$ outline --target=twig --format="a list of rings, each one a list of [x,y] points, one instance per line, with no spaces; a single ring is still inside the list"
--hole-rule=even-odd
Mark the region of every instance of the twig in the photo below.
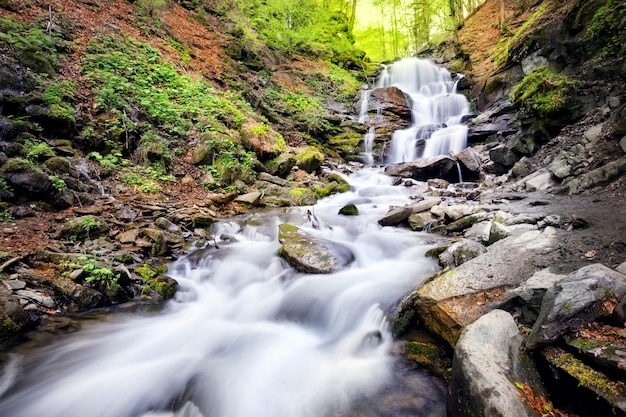
[[[52,24],[52,7],[53,6],[49,5],[49,19],[46,26],[46,32],[49,36],[51,34]]]
[[[7,261],[1,265],[0,266],[0,272],[9,267],[15,263],[19,262],[20,260],[24,259],[25,256],[17,256]]]

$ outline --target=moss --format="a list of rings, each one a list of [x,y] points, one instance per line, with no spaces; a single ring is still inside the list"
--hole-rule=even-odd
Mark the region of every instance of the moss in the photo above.
[[[33,170],[35,166],[32,162],[26,159],[19,157],[9,159],[2,167],[2,170],[7,173],[12,172],[20,172]]]
[[[289,197],[291,204],[297,206],[312,205],[317,202],[317,196],[314,191],[307,188],[294,188],[289,191]]]
[[[513,35],[510,39],[501,42],[500,51],[494,58],[494,62],[498,68],[503,69],[510,61],[511,50],[521,43],[523,43],[523,37],[529,28],[532,27],[533,23],[543,15],[548,6],[548,2],[544,2],[535,12]]]
[[[425,252],[425,256],[431,258],[438,258],[438,256],[447,250],[449,246],[442,246],[438,247],[432,248]]]
[[[63,157],[56,156],[47,160],[43,165],[45,169],[55,174],[66,174],[75,175],[75,169],[71,163],[67,158]]]
[[[14,336],[19,334],[21,330],[21,326],[13,321],[10,317],[6,316],[2,322],[2,325],[0,331],[0,337],[9,337]]]
[[[321,165],[324,162],[325,156],[318,148],[311,146],[306,147],[296,155],[296,162],[299,168],[309,173],[316,171]]]
[[[350,190],[350,186],[349,184],[344,178],[337,174],[333,173],[329,173],[325,176],[330,182],[334,182],[338,184],[337,192],[342,193],[346,192]]]
[[[580,385],[592,390],[606,399],[611,402],[623,401],[626,394],[626,384],[622,381],[614,381],[608,378],[605,374],[594,369],[585,364],[570,353],[558,348],[549,347],[544,350],[545,357],[550,363],[566,372],[577,380]]]
[[[355,216],[359,214],[358,208],[353,204],[348,204],[340,209],[338,213],[342,215]]]
[[[570,97],[577,82],[565,76],[554,73],[545,66],[542,66],[526,76],[512,91],[511,96],[512,101],[534,112],[542,117],[546,117],[564,109]]]

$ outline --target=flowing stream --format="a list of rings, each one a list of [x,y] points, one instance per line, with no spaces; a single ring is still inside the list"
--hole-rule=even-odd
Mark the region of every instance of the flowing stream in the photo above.
[[[438,269],[437,262],[424,256],[425,251],[439,243],[433,235],[392,227],[380,227],[376,222],[391,205],[404,205],[417,193],[410,187],[391,186],[392,179],[383,175],[378,168],[366,168],[348,176],[352,191],[324,199],[314,207],[267,211],[215,224],[212,231],[217,238],[217,245],[198,250],[170,265],[168,273],[180,282],[180,292],[159,311],[109,314],[106,319],[74,333],[52,338],[34,350],[18,347],[0,358],[0,417],[214,417],[394,416],[445,417],[445,387],[441,382],[393,352],[398,343],[392,339],[385,313],[405,294]],[[325,275],[307,275],[294,270],[278,257],[277,227],[282,221],[296,224],[313,235],[341,243],[355,254],[355,262],[343,271]],[[338,209],[350,202],[358,206],[359,216],[338,216]]]

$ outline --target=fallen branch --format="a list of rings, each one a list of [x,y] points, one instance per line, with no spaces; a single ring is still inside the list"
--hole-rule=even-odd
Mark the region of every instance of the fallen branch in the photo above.
[[[1,265],[0,266],[0,272],[1,272],[5,269],[18,262],[25,258],[25,256],[18,256],[11,259],[10,259]]]

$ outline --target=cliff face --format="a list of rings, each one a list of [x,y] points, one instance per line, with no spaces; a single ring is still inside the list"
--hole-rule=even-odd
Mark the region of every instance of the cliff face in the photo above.
[[[569,152],[576,145],[585,147],[586,170],[591,171],[621,158],[626,150],[624,119],[625,114],[626,33],[621,29],[626,18],[626,5],[617,1],[517,1],[505,2],[487,0],[468,20],[460,31],[455,45],[458,55],[466,59],[461,63],[455,62],[468,76],[467,87],[473,99],[477,114],[483,112],[489,114],[496,109],[499,114],[505,113],[510,101],[514,105],[500,119],[489,119],[494,125],[506,126],[488,137],[477,136],[481,142],[499,142],[508,147],[516,156],[515,161],[524,160],[511,175],[522,176],[546,166],[553,161],[560,152]],[[470,131],[484,131],[483,120],[478,117]],[[601,182],[612,181],[621,176],[621,171]],[[570,191],[581,192],[575,187],[564,187]],[[560,177],[564,186],[571,179]],[[595,134],[586,133],[593,126]]]

